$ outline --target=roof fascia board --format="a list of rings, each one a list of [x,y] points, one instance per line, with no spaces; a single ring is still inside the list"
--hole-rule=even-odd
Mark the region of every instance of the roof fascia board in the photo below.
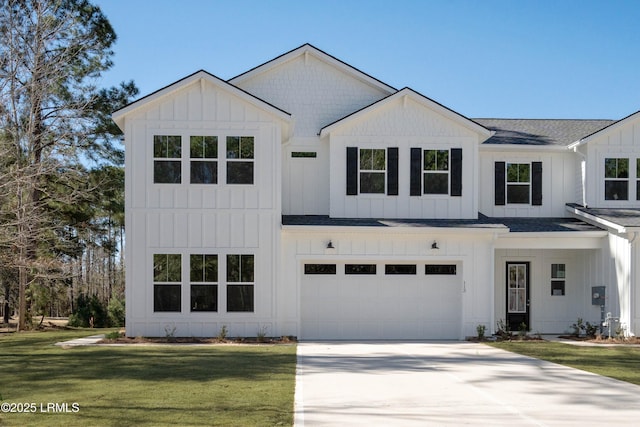
[[[247,80],[259,74],[266,72],[300,56],[310,54],[323,61],[341,70],[370,85],[390,94],[396,92],[397,89],[342,61],[332,56],[310,44],[307,43],[264,63],[228,80],[230,84],[238,85]]]
[[[565,152],[567,151],[568,147],[564,145],[541,145],[519,144],[489,144],[480,144],[480,151],[497,152],[502,152],[511,150],[520,152],[525,151],[532,151],[536,152],[540,151]]]
[[[386,105],[400,98],[406,97],[411,99],[422,105],[426,108],[433,110],[451,120],[462,125],[470,130],[479,134],[482,136],[481,143],[495,134],[495,133],[474,121],[417,92],[412,89],[406,87],[401,90],[342,118],[322,128],[319,134],[321,138],[326,136],[345,125],[352,120],[358,119],[367,115],[373,111]]]
[[[112,113],[112,118],[123,131],[124,118],[134,111],[168,96],[202,80],[209,82],[237,96],[243,100],[287,123],[291,122],[291,114],[227,82],[204,70],[200,70],[139,99]]]
[[[586,144],[595,139],[601,136],[606,133],[614,131],[618,129],[622,126],[626,125],[626,122],[634,119],[640,117],[640,111],[637,111],[597,131],[584,137],[579,140],[572,143],[568,146],[569,149],[573,149],[579,146]]]
[[[466,234],[482,234],[491,235],[496,234],[509,233],[509,229],[503,225],[497,225],[494,227],[423,227],[398,226],[347,226],[299,225],[282,225],[281,228],[284,232],[295,234],[316,233],[324,233],[331,232],[347,234],[376,234],[380,233],[395,234],[421,234],[432,235],[453,234],[457,235]]]

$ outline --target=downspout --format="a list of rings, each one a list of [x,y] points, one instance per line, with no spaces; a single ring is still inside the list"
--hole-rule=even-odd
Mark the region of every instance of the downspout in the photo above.
[[[626,335],[631,336],[638,335],[638,331],[635,330],[635,326],[637,317],[637,312],[640,308],[640,302],[635,300],[638,290],[637,288],[640,284],[640,277],[638,277],[638,270],[634,261],[633,263],[633,258],[637,258],[636,252],[634,249],[634,243],[640,233],[634,230],[632,239],[629,240],[630,249],[630,269],[629,276],[630,274],[629,305],[630,310],[628,330]]]
[[[491,314],[491,327],[488,329],[494,333],[495,333],[496,320],[495,317],[495,293],[496,289],[495,278],[495,243],[498,238],[498,234],[494,232],[491,240],[490,249],[490,266],[491,264],[490,272],[491,290],[492,288],[490,304]]]

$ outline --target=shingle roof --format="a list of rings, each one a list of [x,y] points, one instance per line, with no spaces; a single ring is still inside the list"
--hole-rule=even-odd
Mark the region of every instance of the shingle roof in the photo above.
[[[286,226],[322,226],[345,227],[413,227],[458,228],[493,229],[503,229],[507,227],[513,232],[562,232],[595,231],[602,229],[574,218],[504,218],[488,217],[480,214],[478,219],[372,219],[350,218],[331,218],[325,215],[283,215],[282,224]]]
[[[611,120],[547,119],[491,119],[481,118],[472,120],[497,133],[483,144],[507,144],[530,145],[551,145],[566,146],[598,131],[616,122]]]
[[[594,217],[600,218],[614,224],[627,228],[640,227],[640,209],[624,208],[588,208],[572,203],[566,205]]]

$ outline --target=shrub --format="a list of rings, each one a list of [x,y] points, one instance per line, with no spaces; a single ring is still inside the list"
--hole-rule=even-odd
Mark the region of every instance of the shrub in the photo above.
[[[226,325],[223,324],[218,333],[218,337],[217,335],[218,340],[222,341],[226,340],[228,334],[228,330]]]
[[[485,338],[486,326],[483,324],[478,324],[476,328],[477,334],[477,336],[479,340],[483,340]]]
[[[108,313],[109,325],[113,327],[121,327],[125,325],[125,300],[116,296],[112,296],[107,308]]]
[[[77,299],[74,313],[69,318],[69,326],[76,327],[109,327],[109,320],[106,309],[97,296],[86,297],[84,294],[80,294]],[[90,322],[92,318],[94,322]]]

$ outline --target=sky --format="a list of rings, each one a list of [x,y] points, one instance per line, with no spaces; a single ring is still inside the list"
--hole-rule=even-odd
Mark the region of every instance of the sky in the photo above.
[[[620,119],[640,110],[640,1],[632,0],[384,0],[93,0],[107,16],[118,37],[114,49],[114,66],[103,74],[101,85],[107,87],[133,79],[144,96],[202,69],[226,80],[307,43],[398,89],[408,87],[470,118],[521,118]]]

